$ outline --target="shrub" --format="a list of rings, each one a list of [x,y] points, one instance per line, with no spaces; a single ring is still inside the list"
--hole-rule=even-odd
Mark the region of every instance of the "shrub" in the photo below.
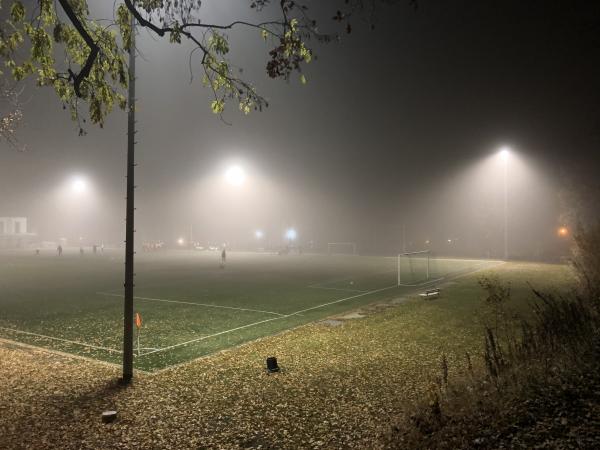
[[[600,321],[598,311],[589,300],[580,293],[573,293],[568,298],[532,290],[538,300],[533,306],[533,319],[516,319],[506,311],[506,304],[511,294],[509,286],[503,286],[497,279],[488,277],[479,280],[486,293],[485,302],[491,310],[483,329],[483,343],[482,354],[484,365],[478,370],[473,369],[471,358],[467,353],[468,376],[448,381],[448,363],[446,357],[442,355],[441,376],[431,389],[427,398],[400,417],[384,438],[382,446],[386,448],[469,448],[528,447],[537,443],[541,439],[549,443],[549,448],[558,445],[572,446],[582,444],[563,424],[573,421],[589,422],[596,407],[590,404],[589,398],[600,386],[599,364],[600,348]],[[600,435],[590,421],[587,439],[595,444],[600,442]]]
[[[589,299],[595,304],[596,308],[600,308],[600,220],[597,220],[586,226],[580,223],[577,227],[576,231],[573,236],[574,240],[572,263],[576,273],[579,282],[580,292],[582,296]]]

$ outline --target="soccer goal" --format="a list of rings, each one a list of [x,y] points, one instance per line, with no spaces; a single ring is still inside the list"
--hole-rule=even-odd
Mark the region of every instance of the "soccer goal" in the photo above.
[[[356,242],[332,242],[327,244],[328,248],[328,254],[332,255],[335,254],[348,255],[348,254],[352,255],[356,255]]]
[[[426,250],[427,251],[408,252],[399,254],[397,258],[397,280],[398,286],[411,286],[422,284],[430,280],[431,271],[430,264],[430,251]]]

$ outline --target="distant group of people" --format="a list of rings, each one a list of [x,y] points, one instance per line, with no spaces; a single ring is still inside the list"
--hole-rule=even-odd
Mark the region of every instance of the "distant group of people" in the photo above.
[[[143,243],[143,251],[151,251],[159,249],[163,247],[164,243],[162,241],[157,243]],[[223,246],[221,253],[221,262],[220,266],[223,270],[226,264],[227,254],[226,246]],[[92,247],[92,251],[95,255],[98,251],[99,246],[101,251],[104,252],[104,244],[98,245],[93,243]],[[63,245],[59,244],[56,249],[58,256],[62,256],[63,252]],[[84,255],[85,251],[83,246],[79,246],[79,251],[80,257]],[[40,250],[39,247],[36,251],[36,255],[40,255]]]
[[[92,245],[92,253],[97,254],[99,248],[101,252],[104,252],[105,247],[103,243],[99,245],[95,244]],[[63,251],[63,247],[60,243],[56,249],[56,251],[59,257],[62,256],[64,249]],[[80,257],[84,255],[85,251],[83,246],[79,246],[79,251]],[[41,250],[38,247],[36,250],[36,255],[40,255]]]

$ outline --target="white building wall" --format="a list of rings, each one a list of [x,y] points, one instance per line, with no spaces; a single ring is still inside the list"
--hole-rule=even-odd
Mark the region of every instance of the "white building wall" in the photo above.
[[[14,235],[27,234],[27,218],[23,217],[0,217],[0,235]]]

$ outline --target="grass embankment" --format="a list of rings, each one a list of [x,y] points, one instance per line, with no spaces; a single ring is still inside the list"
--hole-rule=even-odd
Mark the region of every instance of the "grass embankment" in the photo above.
[[[342,320],[340,327],[315,323],[149,376],[139,374],[131,388],[121,389],[113,384],[119,372],[110,366],[5,345],[0,348],[0,447],[13,448],[375,448],[383,444],[392,422],[431,393],[431,381],[438,375],[441,354],[446,355],[451,378],[466,371],[465,351],[475,356],[481,352],[482,333],[479,321],[483,292],[477,283],[481,273],[463,277],[445,287],[440,299],[425,302],[414,298],[361,309],[368,317],[358,320]],[[495,270],[501,279],[512,282],[512,304],[523,311],[531,297],[526,281],[540,288],[565,288],[571,281],[566,267],[528,264],[507,264]],[[284,371],[268,376],[264,370],[264,358],[276,354]],[[116,409],[119,417],[114,424],[101,424],[100,413],[106,409]],[[481,360],[474,357],[474,366],[481,366]]]
[[[536,291],[537,301],[529,314],[516,319],[508,310],[511,290],[496,281],[483,280],[487,293],[486,303],[491,307],[491,314],[486,315],[484,355],[484,368],[474,369],[469,365],[464,373],[448,377],[448,362],[442,357],[439,375],[426,397],[414,407],[403,412],[390,430],[386,448],[444,449],[475,448],[550,448],[600,448],[600,319],[597,301],[586,293],[569,293],[565,295]]]

